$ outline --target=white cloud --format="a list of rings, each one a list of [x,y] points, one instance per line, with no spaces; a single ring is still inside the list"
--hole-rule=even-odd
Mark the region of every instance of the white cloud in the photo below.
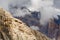
[[[8,10],[8,2],[9,4],[8,0],[0,0],[0,7],[1,7]]]
[[[30,28],[34,29],[35,30],[40,30],[38,26],[31,26]]]
[[[60,9],[58,9],[54,7],[53,8],[54,2],[53,1],[55,0],[34,0],[36,1],[32,0],[31,1],[33,2],[31,3],[32,5],[30,9],[33,9],[34,11],[39,10],[41,13],[41,18],[40,22],[42,25],[46,24],[49,20],[54,18],[58,19],[57,15],[60,15]]]
[[[19,8],[22,6],[27,6],[29,10],[30,9],[32,11],[40,11],[41,13],[41,18],[40,23],[42,24],[46,24],[50,19],[57,18],[58,19],[57,15],[60,15],[60,9],[55,8],[53,7],[54,3],[53,0],[0,0],[0,7],[2,7],[7,10],[9,10],[15,14],[12,15],[17,16],[24,16],[26,14],[30,14],[28,12],[26,13],[22,11],[19,9],[13,9],[15,8],[9,9],[11,6],[9,6],[11,3],[12,7],[17,6]],[[31,6],[30,4],[31,2]]]

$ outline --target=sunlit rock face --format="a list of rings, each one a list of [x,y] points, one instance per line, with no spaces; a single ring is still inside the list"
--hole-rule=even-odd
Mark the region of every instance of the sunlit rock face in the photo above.
[[[46,35],[42,33],[37,31],[30,28],[24,23],[20,20],[17,19],[13,17],[12,16],[10,13],[5,10],[1,8],[0,9],[0,40],[52,40],[46,36]]]

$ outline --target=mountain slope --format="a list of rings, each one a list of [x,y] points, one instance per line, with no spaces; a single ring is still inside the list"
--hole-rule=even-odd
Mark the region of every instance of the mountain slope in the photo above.
[[[33,30],[30,28],[24,23],[22,21],[12,17],[10,13],[1,8],[0,9],[0,40],[50,40],[50,38],[49,38],[45,35],[40,32]]]

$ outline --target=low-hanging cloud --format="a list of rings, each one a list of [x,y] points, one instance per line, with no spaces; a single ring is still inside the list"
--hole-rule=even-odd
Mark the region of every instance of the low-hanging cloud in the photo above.
[[[37,10],[41,12],[41,16],[40,23],[43,25],[47,23],[49,21],[54,18],[58,19],[58,16],[56,15],[60,15],[60,9],[58,9],[53,6],[54,5],[53,1],[55,0],[30,0],[33,2],[31,3],[32,5],[30,8],[31,11],[36,11]]]
[[[28,13],[26,13],[20,9],[21,7],[26,6],[28,7],[30,4],[30,0],[0,0],[0,7],[1,7],[7,10],[12,13],[13,16],[24,16],[26,14]]]
[[[20,12],[21,10],[20,9],[17,9],[17,10],[14,8],[16,6],[18,8],[22,7],[22,6],[27,6],[28,9],[31,11],[40,11],[41,14],[41,17],[40,18],[42,18],[40,19],[40,23],[43,25],[46,24],[51,19],[55,18],[58,19],[57,15],[60,15],[60,10],[56,8],[53,7],[54,4],[53,2],[54,0],[0,0],[0,7],[4,8],[4,9],[9,10],[10,12],[15,13],[17,14],[18,13],[18,15],[17,16],[20,16],[23,15],[22,13],[24,13],[23,11],[22,12]],[[16,16],[15,14],[13,15]],[[20,14],[21,13],[21,15]],[[17,11],[17,12],[16,11]],[[19,11],[19,12],[18,12]],[[28,14],[28,13],[27,13]],[[25,15],[25,14],[24,15]]]
[[[9,1],[7,0],[0,0],[0,7],[5,9],[8,10],[9,8],[8,9],[8,5],[10,1],[10,0]]]
[[[12,6],[12,7],[16,6],[19,7],[26,6],[27,4],[27,7],[29,3],[27,3],[31,0],[0,0],[0,7],[5,8],[3,9],[9,10],[10,7]]]

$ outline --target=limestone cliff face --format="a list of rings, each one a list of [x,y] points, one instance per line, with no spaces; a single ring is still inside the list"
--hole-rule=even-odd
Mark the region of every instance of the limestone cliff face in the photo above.
[[[30,28],[24,23],[22,21],[12,17],[10,13],[6,11],[1,8],[0,9],[0,40],[50,40],[50,38],[49,38],[45,35],[37,31],[33,30]]]

